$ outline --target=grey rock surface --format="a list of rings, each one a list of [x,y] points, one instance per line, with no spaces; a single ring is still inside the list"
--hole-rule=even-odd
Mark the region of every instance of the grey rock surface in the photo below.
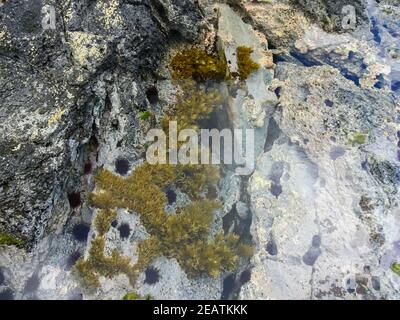
[[[14,0],[0,2],[0,214],[0,235],[6,233],[25,241],[23,248],[0,245],[0,297],[19,299],[120,299],[130,290],[159,299],[217,299],[221,298],[260,299],[400,299],[400,277],[390,270],[392,263],[400,261],[400,213],[399,209],[400,159],[400,67],[399,4],[397,0],[368,1],[272,0],[249,1],[231,0],[224,5],[213,1],[171,0],[120,0],[90,1]],[[124,274],[110,279],[100,277],[101,288],[93,292],[83,291],[72,271],[76,260],[87,255],[95,232],[92,222],[98,212],[87,203],[87,195],[94,187],[93,173],[100,167],[127,176],[144,159],[146,133],[162,116],[164,109],[174,104],[177,90],[167,66],[169,55],[185,45],[203,45],[211,52],[224,52],[231,72],[237,72],[236,48],[249,45],[254,51],[251,56],[261,67],[242,82],[235,80],[219,85],[226,100],[226,110],[219,121],[233,129],[255,129],[255,166],[243,176],[235,174],[235,167],[227,167],[215,193],[224,206],[216,215],[212,232],[235,232],[255,246],[254,255],[233,272],[216,277],[189,278],[175,259],[160,257],[149,266],[158,274],[158,280],[150,284],[144,270],[133,287]],[[106,236],[106,251],[116,249],[136,263],[138,242],[149,237],[137,214],[121,209]],[[354,5],[357,18],[355,29],[342,29],[343,5]],[[176,200],[165,209],[175,215],[177,206],[190,201],[184,193],[174,189]],[[152,111],[147,123],[139,119],[142,111]],[[239,283],[244,271],[246,281]]]

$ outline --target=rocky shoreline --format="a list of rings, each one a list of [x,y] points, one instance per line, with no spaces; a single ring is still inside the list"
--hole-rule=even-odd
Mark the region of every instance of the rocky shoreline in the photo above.
[[[136,298],[149,296],[159,299],[400,299],[400,278],[396,267],[400,260],[400,222],[399,195],[400,173],[400,3],[396,0],[341,1],[293,0],[244,1],[132,0],[85,1],[15,0],[0,3],[0,191],[0,298],[29,299],[119,299],[134,291]],[[214,277],[204,274],[190,278],[176,258],[158,257],[131,283],[125,274],[101,278],[98,290],[84,290],[74,271],[76,262],[90,255],[91,243],[97,232],[93,222],[99,210],[89,202],[89,196],[95,189],[95,175],[100,168],[127,178],[141,165],[146,149],[146,134],[150,128],[157,127],[170,108],[175,105],[182,89],[173,78],[171,59],[190,46],[199,48],[211,56],[225,57],[229,74],[239,74],[238,48],[251,48],[251,58],[257,66],[247,76],[213,81],[223,98],[220,108],[215,109],[204,126],[254,129],[256,166],[248,176],[236,176],[232,167],[222,167],[222,179],[209,193],[222,202],[222,208],[216,212],[210,233],[239,234],[241,241],[254,245],[254,255],[241,259],[235,270],[224,271]],[[104,236],[106,253],[116,249],[133,263],[137,262],[139,243],[149,236],[138,212],[118,207],[115,219]],[[166,212],[172,214],[192,201],[186,192],[175,186],[166,191]],[[343,28],[343,6],[353,5],[356,21],[354,28]],[[54,30],[51,26],[51,7],[55,11]]]

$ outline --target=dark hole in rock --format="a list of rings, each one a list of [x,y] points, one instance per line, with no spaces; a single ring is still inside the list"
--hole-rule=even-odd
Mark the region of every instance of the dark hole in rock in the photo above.
[[[251,241],[251,235],[249,238],[250,233],[250,229],[252,222],[252,216],[250,215],[245,219],[236,218],[236,217],[240,216],[239,215],[235,209],[236,214],[235,217],[235,225],[233,232],[244,240],[246,239]]]
[[[352,293],[356,292],[355,291],[355,283],[356,282],[352,281],[353,280],[349,278],[349,279],[346,280],[346,286],[347,292]]]
[[[31,293],[35,292],[38,288],[40,284],[40,280],[37,274],[33,274],[26,282],[24,290],[25,293]]]
[[[280,184],[277,184],[273,183],[270,188],[270,191],[272,195],[274,195],[277,199],[279,196],[282,192],[282,188]]]
[[[68,200],[71,208],[76,208],[80,206],[81,204],[81,197],[79,192],[73,192],[68,194]]]
[[[282,132],[275,120],[271,117],[269,120],[267,135],[266,142],[265,141],[264,151],[267,152],[271,150],[275,141],[279,138]]]
[[[305,264],[311,266],[313,266],[316,261],[321,253],[321,251],[320,249],[315,247],[311,247],[305,254],[302,259]]]
[[[153,267],[148,267],[145,271],[145,278],[144,283],[152,285],[158,282],[160,277],[158,269]]]
[[[271,194],[278,198],[279,196],[282,192],[282,187],[280,183],[280,180],[283,174],[284,168],[283,163],[279,162],[274,162],[271,169],[270,178],[272,182],[270,189]]]
[[[250,270],[247,270],[243,271],[240,275],[240,282],[242,285],[250,281],[251,277],[251,272]]]
[[[372,286],[374,290],[379,291],[380,291],[380,281],[379,277],[373,276],[371,279]]]
[[[116,160],[115,164],[115,168],[116,172],[120,174],[120,175],[124,175],[129,171],[130,167],[129,161],[128,160],[123,158],[120,158]]]
[[[123,140],[120,140],[118,141],[116,146],[119,148],[123,145],[122,144]]]
[[[119,123],[118,119],[113,119],[111,122],[111,126],[113,130],[118,130],[119,128]]]
[[[81,223],[83,224],[78,224],[74,225],[72,232],[75,239],[81,242],[85,242],[87,240],[89,231],[90,231],[90,227],[86,224]]]
[[[334,104],[331,100],[327,99],[325,101],[325,105],[328,107],[333,107]]]
[[[322,63],[310,55],[308,54],[301,53],[301,52],[297,50],[294,50],[290,52],[291,56],[293,57],[300,62],[303,66],[307,67],[320,66],[322,65]]]
[[[392,91],[396,91],[400,89],[400,81],[392,81],[391,88]]]
[[[361,167],[364,171],[369,171],[369,165],[367,160],[366,160],[362,162]]]
[[[80,258],[81,257],[81,253],[79,251],[75,251],[69,255],[67,259],[66,266],[67,270],[70,270],[76,263]]]
[[[154,105],[155,103],[156,105],[159,99],[158,95],[158,91],[156,87],[154,86],[150,87],[146,90],[146,96],[149,102]]]
[[[0,292],[0,300],[14,300],[14,295],[12,290],[8,288]]]
[[[278,254],[278,249],[275,240],[272,238],[271,237],[266,246],[266,250],[270,255],[274,256]]]
[[[84,168],[83,171],[85,175],[90,174],[92,170],[92,164],[89,160],[89,162],[87,162],[84,164]]]
[[[176,202],[177,195],[176,194],[174,190],[170,189],[169,188],[166,192],[166,195],[168,200],[168,204],[172,205],[172,204]]]
[[[281,94],[281,92],[282,88],[280,87],[278,87],[274,90],[277,97],[280,98]]]
[[[312,246],[317,248],[320,247],[321,243],[321,239],[320,235],[314,235],[312,239]]]
[[[130,234],[130,229],[129,224],[125,223],[123,223],[118,229],[120,233],[120,237],[123,238],[128,238]]]
[[[88,150],[89,152],[93,152],[97,151],[98,147],[99,147],[99,143],[96,137],[93,134],[89,140],[87,146],[88,144]]]
[[[2,268],[0,266],[0,286],[4,284],[5,282],[5,278],[4,273]]]
[[[222,300],[227,300],[234,289],[235,287],[235,274],[231,274],[224,279],[223,284],[223,289],[221,297]]]
[[[278,64],[280,62],[286,62],[286,58],[284,56],[280,55],[273,54],[275,55],[273,55],[273,60],[274,64]]]
[[[112,227],[115,228],[119,225],[118,224],[117,220],[113,220],[111,224]]]

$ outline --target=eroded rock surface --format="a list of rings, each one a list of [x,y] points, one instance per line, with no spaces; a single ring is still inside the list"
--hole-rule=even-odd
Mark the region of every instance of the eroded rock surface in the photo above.
[[[159,299],[213,299],[238,297],[242,299],[400,299],[400,277],[390,269],[392,264],[400,261],[400,222],[399,199],[400,167],[400,61],[399,1],[310,1],[306,0],[230,1],[226,4],[187,0],[29,1],[0,1],[0,234],[6,233],[24,241],[23,246],[0,246],[0,298],[31,299],[120,299],[129,291]],[[225,55],[231,73],[238,73],[236,54],[238,46],[252,47],[251,58],[261,66],[244,81],[231,80],[219,85],[227,107],[217,120],[231,128],[255,129],[255,166],[244,176],[234,175],[234,167],[227,167],[218,187],[211,195],[223,201],[222,210],[217,213],[212,232],[236,232],[255,245],[254,256],[237,270],[214,278],[203,276],[193,279],[187,276],[176,260],[159,257],[150,266],[157,276],[152,282],[143,270],[133,287],[125,275],[111,278],[100,277],[100,289],[93,291],[84,291],[72,269],[79,258],[88,256],[91,242],[96,233],[92,223],[98,212],[88,204],[87,195],[94,187],[93,173],[100,167],[127,177],[144,157],[146,132],[157,123],[166,108],[174,104],[178,89],[168,69],[169,54],[193,43],[211,52]],[[106,252],[116,249],[135,263],[138,243],[149,236],[136,214],[119,208],[106,237]],[[169,188],[167,212],[174,215],[176,208],[190,201],[185,193]],[[355,28],[342,30],[343,6],[354,5],[357,21]]]

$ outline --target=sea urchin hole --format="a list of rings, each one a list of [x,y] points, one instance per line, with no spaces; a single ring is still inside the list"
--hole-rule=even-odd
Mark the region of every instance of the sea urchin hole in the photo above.
[[[224,279],[223,284],[223,290],[221,298],[223,300],[227,300],[233,291],[235,287],[235,274],[231,274]]]
[[[153,105],[157,104],[157,103],[159,99],[158,95],[158,91],[156,87],[154,85],[146,90],[146,96],[149,102]]]
[[[115,228],[118,226],[118,221],[117,220],[113,220],[111,224],[112,227]]]
[[[81,204],[81,197],[79,192],[73,192],[68,194],[68,200],[71,208],[73,209],[79,207]]]
[[[331,100],[327,99],[326,98],[325,102],[324,102],[326,106],[331,108],[331,106],[332,108],[334,104]]]
[[[37,274],[33,274],[26,282],[24,290],[25,293],[31,293],[35,292],[38,288],[40,284],[40,280]]]
[[[240,275],[240,282],[242,285],[250,281],[251,277],[251,272],[250,270],[247,270],[243,271]]]
[[[159,274],[159,270],[153,267],[148,267],[145,271],[145,278],[144,283],[152,285],[158,282],[160,277]]]
[[[116,160],[115,165],[115,169],[118,174],[122,175],[126,175],[130,168],[130,165],[128,160],[123,158],[120,158]]]
[[[89,231],[90,231],[90,227],[86,224],[75,224],[73,228],[72,233],[76,240],[81,241],[79,242],[84,242],[87,240]]]
[[[167,198],[168,200],[168,204],[172,205],[172,204],[176,202],[177,195],[176,194],[174,190],[170,189],[168,189],[166,193]]]
[[[92,170],[92,163],[90,162],[86,162],[84,165],[83,171],[85,175],[90,174]]]
[[[130,229],[129,224],[125,223],[123,223],[118,229],[120,233],[120,237],[123,238],[128,238],[130,234],[131,230]]]

